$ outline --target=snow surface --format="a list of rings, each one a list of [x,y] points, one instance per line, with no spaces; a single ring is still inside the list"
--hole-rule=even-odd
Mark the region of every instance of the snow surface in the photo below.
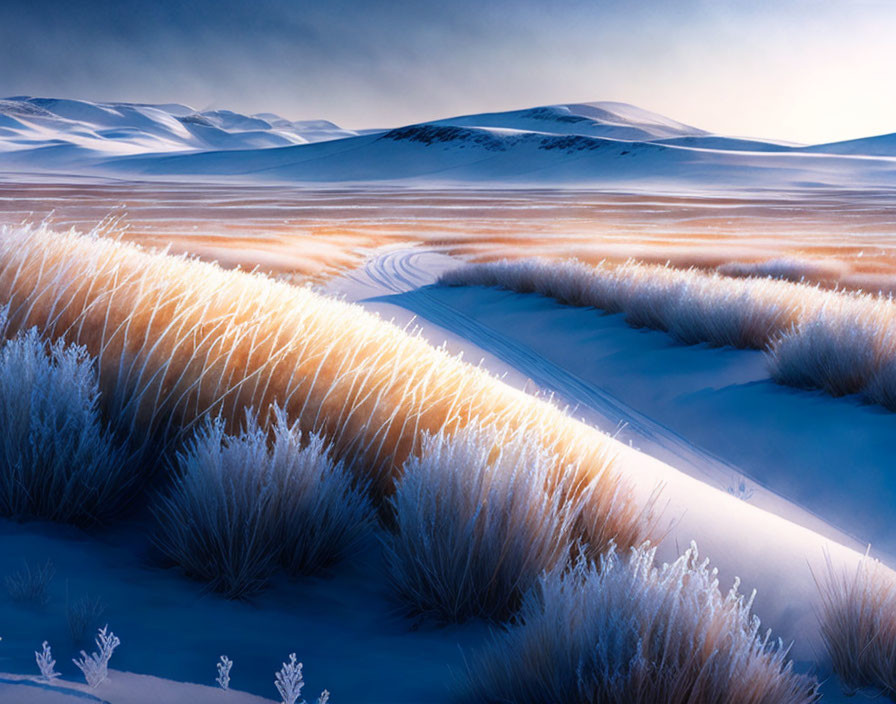
[[[198,112],[182,105],[149,105],[38,98],[13,98],[0,101],[0,172],[73,174],[123,178],[329,184],[408,183],[432,186],[490,184],[513,187],[566,186],[675,192],[770,191],[785,189],[888,189],[896,187],[896,150],[893,135],[805,148],[772,140],[746,139],[715,135],[624,103],[602,102],[542,106],[513,111],[459,116],[387,130],[345,130],[325,120],[290,121],[272,113],[245,115],[226,110]]]
[[[19,571],[26,560],[35,565],[51,559],[56,571],[46,608],[13,603],[0,585],[0,671],[38,674],[33,652],[47,639],[63,679],[84,681],[71,660],[84,645],[73,645],[66,619],[66,602],[87,595],[100,598],[107,606],[103,619],[122,642],[111,658],[111,669],[149,674],[167,680],[214,685],[217,659],[224,653],[232,660],[231,688],[274,699],[274,674],[293,651],[304,665],[305,697],[312,701],[325,688],[333,694],[332,701],[347,704],[448,704],[453,680],[462,671],[464,659],[483,643],[488,629],[478,621],[451,628],[418,623],[404,616],[391,596],[378,543],[372,540],[357,556],[322,576],[292,580],[280,575],[269,588],[248,602],[228,601],[164,563],[148,544],[152,524],[148,521],[114,526],[89,534],[65,525],[0,521],[1,576]]]
[[[21,704],[133,704],[270,704],[277,700],[260,697],[232,689],[225,693],[218,688],[174,681],[110,669],[108,679],[93,689],[82,683],[60,680],[50,683],[44,682],[35,677],[0,673],[0,701]]]

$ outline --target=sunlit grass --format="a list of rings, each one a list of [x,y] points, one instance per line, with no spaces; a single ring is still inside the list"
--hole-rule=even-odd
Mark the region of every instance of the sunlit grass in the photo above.
[[[600,528],[601,536],[586,536],[603,545],[612,537],[622,546],[638,543],[648,531],[644,507],[634,501],[614,461],[616,443],[549,404],[511,388],[490,375],[355,306],[257,274],[225,270],[213,264],[146,251],[134,245],[104,237],[52,232],[44,228],[6,229],[0,238],[0,299],[9,301],[11,330],[34,326],[49,339],[63,338],[85,346],[98,359],[99,381],[107,414],[133,445],[151,449],[211,415],[223,415],[234,433],[246,410],[279,405],[301,433],[318,433],[333,445],[335,456],[370,482],[377,497],[390,493],[395,474],[409,455],[418,451],[424,433],[453,432],[475,420],[532,436],[557,460],[556,472],[570,465],[582,474],[572,487],[598,482],[581,525]]]

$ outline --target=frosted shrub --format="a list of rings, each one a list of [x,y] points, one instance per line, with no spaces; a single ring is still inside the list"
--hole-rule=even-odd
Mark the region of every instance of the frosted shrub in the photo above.
[[[774,342],[769,354],[769,361],[773,379],[780,383],[803,388],[820,388],[835,396],[857,393],[870,384],[886,360],[894,356],[896,308],[890,301],[876,299],[870,296],[844,295],[839,297],[831,296],[824,307],[813,317],[797,325]]]
[[[23,570],[5,577],[5,582],[8,594],[13,601],[31,604],[37,606],[45,606],[49,601],[49,585],[55,574],[55,568],[52,561],[48,560],[42,567],[33,568],[26,561]]]
[[[289,663],[282,663],[282,667],[275,675],[275,685],[283,701],[283,704],[295,704],[299,698],[304,685],[302,673],[302,663],[297,663],[295,653],[291,653],[289,657]]]
[[[0,459],[0,515],[17,519],[41,519],[85,524],[105,519],[116,512],[131,487],[132,477],[125,465],[123,455],[102,423],[98,408],[99,392],[93,363],[83,347],[67,346],[61,341],[48,345],[32,329],[5,343],[0,350]]]
[[[724,704],[807,704],[817,699],[815,680],[794,673],[781,643],[759,633],[759,620],[750,613],[752,600],[737,593],[737,584],[725,595],[719,591],[716,572],[699,560],[694,546],[674,563],[656,567],[653,548],[634,549],[626,560],[611,549],[597,564],[581,558],[569,570],[555,569],[540,578],[536,587],[527,594],[516,622],[505,631],[497,632],[488,648],[470,661],[465,701],[492,704]]]
[[[233,662],[226,655],[222,655],[217,665],[217,673],[216,682],[222,690],[229,690],[230,674]]]
[[[519,433],[508,437],[489,427],[473,424],[452,435],[441,434],[425,438],[419,455],[409,458],[390,502],[395,518],[394,530],[385,538],[386,558],[393,587],[410,612],[429,614],[446,621],[460,621],[474,616],[505,619],[518,607],[520,598],[542,572],[566,558],[581,509],[589,497],[586,489],[576,498],[568,497],[564,481],[575,474],[571,469],[556,476],[557,459]]]
[[[833,668],[847,693],[852,694],[859,690],[870,690],[896,700],[896,574],[876,560],[865,558],[853,573],[838,573],[829,562],[827,572],[818,582],[823,604],[820,614],[821,633]]]
[[[101,628],[96,638],[97,652],[89,654],[82,650],[80,659],[73,659],[73,663],[82,671],[89,686],[95,688],[108,678],[108,663],[115,649],[120,645],[120,641],[112,632],[108,632],[108,626]]]
[[[278,565],[283,565],[290,574],[311,574],[345,556],[372,525],[373,512],[363,487],[356,486],[342,464],[334,462],[322,438],[312,435],[304,447],[298,427],[289,424],[282,411],[276,410],[271,439],[251,415],[241,435],[227,436],[222,420],[207,424],[179,456],[179,471],[171,491],[154,507],[159,526],[156,540],[161,549],[193,577],[209,582],[211,587],[231,598],[245,597],[263,587]]]
[[[55,671],[56,660],[53,659],[51,649],[47,641],[43,641],[41,652],[35,651],[35,656],[36,662],[41,674],[41,678],[48,682],[52,682],[61,675]]]

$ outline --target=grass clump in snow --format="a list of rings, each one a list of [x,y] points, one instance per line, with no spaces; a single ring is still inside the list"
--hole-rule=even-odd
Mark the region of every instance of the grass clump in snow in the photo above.
[[[6,576],[4,580],[8,594],[14,602],[29,604],[35,606],[44,606],[49,603],[50,598],[49,591],[49,585],[55,575],[55,567],[50,559],[42,566],[33,567],[26,561],[22,570]]]
[[[829,561],[827,571],[818,582],[823,604],[820,612],[821,632],[833,669],[839,677],[843,687],[850,695],[862,690],[896,700],[896,573],[877,561],[866,557],[858,566],[854,573],[838,573]]]
[[[339,560],[356,545],[372,525],[373,513],[365,487],[357,485],[342,463],[335,462],[321,436],[311,436],[303,446],[303,436],[294,423],[290,425],[281,409],[276,409],[270,437],[251,414],[240,435],[227,435],[222,420],[205,425],[179,456],[179,469],[170,492],[155,506],[158,528],[155,540],[161,549],[191,576],[209,583],[211,588],[231,598],[245,597],[262,588],[279,565],[292,575],[315,573]]]
[[[818,698],[814,679],[794,673],[783,644],[759,633],[760,623],[751,612],[752,601],[737,592],[737,583],[726,595],[720,592],[715,571],[699,560],[694,546],[672,564],[654,565],[654,549],[644,547],[632,550],[627,559],[610,549],[597,564],[580,557],[569,570],[556,569],[542,576],[526,596],[515,624],[495,635],[489,647],[473,659],[467,670],[465,701],[481,704],[704,704],[808,704]]]
[[[32,329],[4,342],[0,350],[0,515],[20,520],[36,519],[85,524],[102,521],[115,514],[129,495],[134,478],[126,467],[123,453],[102,421],[99,409],[99,391],[94,361],[83,347],[67,345],[61,339],[49,345]]]
[[[521,598],[541,573],[566,560],[583,511],[595,486],[572,487],[575,471],[557,471],[557,459],[519,433],[507,438],[490,426],[469,425],[453,435],[439,434],[425,438],[419,456],[409,457],[390,503],[395,519],[394,529],[386,538],[386,555],[392,586],[409,611],[454,623],[475,616],[504,620],[517,609]]]
[[[880,376],[879,372],[886,363],[896,361],[896,308],[890,300],[863,295],[849,295],[830,296],[816,313],[774,340],[769,351],[769,361],[773,379],[779,383],[802,388],[819,388],[835,396],[858,393],[869,388],[876,379],[883,384],[890,379],[886,376]]]

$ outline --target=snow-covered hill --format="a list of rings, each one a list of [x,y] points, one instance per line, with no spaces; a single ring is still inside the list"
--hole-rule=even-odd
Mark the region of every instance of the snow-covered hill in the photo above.
[[[79,100],[15,97],[0,100],[0,152],[55,149],[58,154],[74,152],[87,156],[93,154],[112,155],[280,147],[356,135],[326,121],[292,122],[273,114],[247,116],[227,110],[199,112],[187,106],[176,104],[157,105],[118,103],[93,103]]]
[[[457,185],[564,186],[695,191],[825,188],[896,188],[896,142],[892,135],[812,147],[715,135],[630,105],[610,102],[553,105],[506,112],[466,115],[387,130],[347,131],[326,120],[294,122],[270,113],[246,115],[224,110],[198,112],[182,104],[151,105],[29,98],[0,100],[0,173],[60,173],[124,178],[226,180],[322,184],[337,183],[402,182],[417,184]]]

